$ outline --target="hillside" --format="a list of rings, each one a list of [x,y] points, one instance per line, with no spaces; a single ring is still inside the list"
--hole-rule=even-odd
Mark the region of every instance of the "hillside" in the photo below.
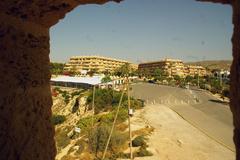
[[[205,67],[210,70],[219,69],[230,70],[230,68],[232,61],[230,60],[209,60],[205,61],[191,62],[184,63],[186,64],[189,65],[200,65],[204,67]]]
[[[96,89],[95,97],[94,114],[92,108],[93,92],[90,90],[78,89],[63,87],[52,87],[53,104],[52,109],[53,115],[52,122],[55,126],[55,136],[57,151],[56,160],[74,160],[78,159],[87,160],[93,160],[100,159],[103,155],[108,137],[111,133],[111,140],[107,149],[106,155],[106,159],[116,160],[118,158],[128,158],[129,154],[128,147],[129,149],[128,125],[127,121],[128,115],[128,99],[127,94],[122,94],[121,92],[109,89]],[[146,126],[140,125],[142,126],[133,128],[132,134],[133,138],[133,153],[135,157],[152,156],[152,153],[147,150],[147,140],[145,137],[149,136],[153,129],[150,125]],[[130,101],[131,107],[135,111],[143,109],[144,105],[143,101],[135,99],[131,97]],[[116,113],[118,113],[114,129],[110,132]],[[119,105],[121,97],[122,95],[121,105]],[[118,109],[116,108],[122,106]]]

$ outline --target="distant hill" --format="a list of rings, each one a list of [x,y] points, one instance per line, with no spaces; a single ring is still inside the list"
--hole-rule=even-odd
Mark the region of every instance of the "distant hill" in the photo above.
[[[204,67],[205,67],[210,70],[219,69],[230,70],[231,65],[232,61],[230,60],[208,60],[204,61],[192,62],[187,62],[184,64],[189,65],[200,65]]]

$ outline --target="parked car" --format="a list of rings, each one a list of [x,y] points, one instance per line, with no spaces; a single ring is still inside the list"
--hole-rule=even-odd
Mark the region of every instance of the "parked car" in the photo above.
[[[148,83],[153,83],[154,85],[155,81],[153,80],[148,80]]]

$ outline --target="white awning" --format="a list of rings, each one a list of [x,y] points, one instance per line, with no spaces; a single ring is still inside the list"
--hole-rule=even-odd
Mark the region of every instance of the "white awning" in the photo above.
[[[94,85],[101,84],[101,79],[103,78],[99,76],[87,77],[78,77],[62,76],[58,76],[60,77],[52,78],[51,77],[51,82],[68,82],[72,83],[87,84]]]

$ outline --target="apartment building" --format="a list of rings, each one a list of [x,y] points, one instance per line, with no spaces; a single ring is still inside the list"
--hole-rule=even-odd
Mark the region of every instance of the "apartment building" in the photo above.
[[[162,70],[170,76],[175,76],[177,75],[181,77],[184,77],[188,75],[193,76],[197,75],[201,76],[205,76],[206,74],[207,73],[205,68],[201,66],[197,66],[189,65],[185,66],[182,60],[176,59],[167,59],[169,58],[160,61],[148,62],[139,64],[138,70],[142,70],[146,69],[151,73],[149,74],[153,74],[155,69],[159,69],[158,68]]]
[[[184,65],[182,61],[183,60],[175,59],[170,59],[168,58],[160,61],[148,62],[139,64],[138,69],[141,70],[147,69],[149,72],[153,74],[155,69],[161,69],[170,76],[174,76],[177,75],[181,77],[184,77]]]
[[[107,72],[112,72],[123,65],[130,62],[128,62],[128,61],[111,58],[99,56],[74,56],[70,58],[69,62],[65,65],[64,70],[72,71],[73,70],[79,72],[83,71],[87,71],[94,70],[98,72],[104,72],[109,71]],[[130,63],[130,67],[131,66],[135,68],[137,67],[135,65]]]
[[[201,66],[200,66],[189,65],[185,66],[185,71],[184,69],[185,75],[193,76],[198,75],[201,77],[208,75],[207,74],[206,68],[205,68]]]

